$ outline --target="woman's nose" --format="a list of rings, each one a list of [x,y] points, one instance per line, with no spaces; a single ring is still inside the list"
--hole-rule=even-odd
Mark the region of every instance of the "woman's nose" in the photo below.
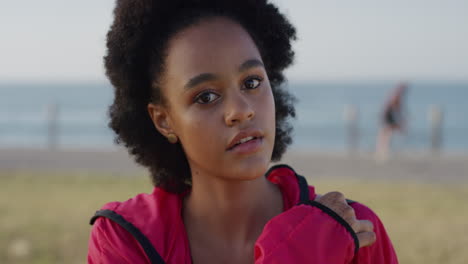
[[[225,123],[229,126],[233,126],[237,124],[251,119],[255,116],[255,112],[252,106],[252,102],[251,102],[245,97],[249,95],[239,94],[231,95],[230,98],[226,100]]]

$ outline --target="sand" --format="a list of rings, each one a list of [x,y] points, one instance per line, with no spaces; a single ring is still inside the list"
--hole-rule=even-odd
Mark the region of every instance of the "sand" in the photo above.
[[[386,161],[376,160],[372,155],[363,153],[357,154],[316,152],[290,151],[285,156],[280,163],[290,164],[300,174],[310,179],[335,178],[416,181],[425,181],[447,183],[468,182],[468,155],[445,154],[436,156],[425,153],[403,153],[395,154]],[[124,149],[112,150],[59,150],[55,151],[36,149],[0,149],[0,171],[70,172],[77,172],[82,171],[107,173],[124,175],[147,174],[146,169],[136,164]]]

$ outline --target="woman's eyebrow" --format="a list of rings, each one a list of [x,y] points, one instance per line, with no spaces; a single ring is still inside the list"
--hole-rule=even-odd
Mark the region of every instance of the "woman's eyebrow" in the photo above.
[[[185,90],[188,90],[204,82],[211,81],[217,79],[217,77],[215,74],[209,73],[203,73],[191,78],[185,85]]]
[[[263,67],[264,69],[264,65],[260,60],[256,59],[250,59],[246,61],[239,66],[239,72],[242,72],[247,70],[251,68],[258,67]]]
[[[185,85],[185,90],[188,90],[204,82],[211,81],[218,79],[218,76],[212,73],[203,73],[198,75],[191,78]],[[260,60],[256,59],[249,59],[240,65],[238,70],[241,72],[245,71],[251,68],[258,67],[264,67],[263,63]]]

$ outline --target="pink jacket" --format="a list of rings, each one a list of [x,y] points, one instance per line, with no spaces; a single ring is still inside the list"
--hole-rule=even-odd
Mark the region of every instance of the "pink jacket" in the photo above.
[[[302,204],[298,204],[303,200],[309,199],[313,201],[316,195],[313,186],[307,186],[304,178],[296,174],[290,167],[283,165],[273,167],[266,175],[270,181],[278,185],[282,192],[285,207],[285,211],[272,219],[266,224],[262,233],[255,243],[254,264],[289,263],[342,264],[346,263],[373,264],[398,264],[397,258],[391,242],[381,222],[375,213],[365,206],[356,202],[350,204],[354,209],[358,219],[366,219],[373,222],[377,240],[373,245],[359,249],[355,234],[345,221],[325,207],[313,202]],[[129,222],[146,237],[165,263],[184,264],[191,263],[189,244],[181,214],[183,195],[170,193],[156,187],[151,194],[140,194],[135,197],[124,202],[112,202],[107,204],[102,208],[108,212],[119,214],[124,219]],[[152,263],[145,250],[129,232],[113,221],[105,217],[95,217],[89,242],[88,263]]]

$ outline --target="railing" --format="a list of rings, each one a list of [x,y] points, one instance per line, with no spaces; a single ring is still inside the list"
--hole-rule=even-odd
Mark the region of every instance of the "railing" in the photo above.
[[[360,119],[358,106],[354,105],[347,105],[344,109],[343,119],[344,119],[346,130],[346,146],[349,153],[352,154],[356,153],[359,149],[359,144],[361,140],[360,125],[359,126]],[[443,145],[443,129],[444,113],[441,107],[436,105],[432,105],[428,110],[428,115],[427,117],[430,124],[430,140],[428,144],[430,151],[434,154],[438,154],[441,152]]]

